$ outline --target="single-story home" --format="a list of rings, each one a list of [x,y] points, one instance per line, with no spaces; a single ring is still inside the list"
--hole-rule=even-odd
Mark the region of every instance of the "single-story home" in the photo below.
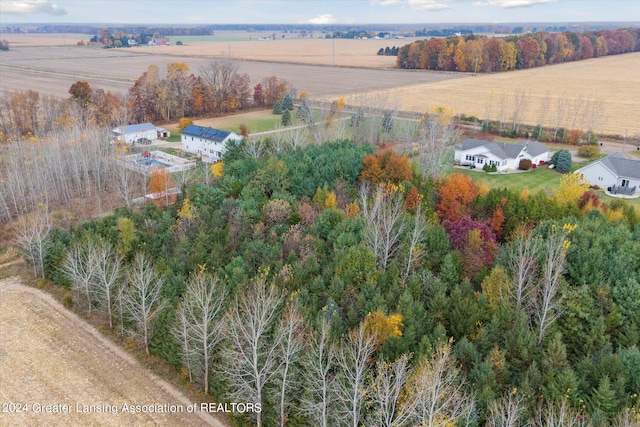
[[[474,165],[482,169],[486,163],[490,166],[496,165],[498,171],[513,170],[518,168],[520,160],[525,159],[531,160],[533,164],[538,165],[548,162],[549,158],[549,149],[538,141],[521,141],[513,144],[503,143],[474,139],[465,139],[461,145],[455,147],[454,161],[459,165],[468,166]]]
[[[214,162],[219,161],[226,150],[226,143],[231,140],[241,141],[242,137],[236,133],[192,124],[188,126],[182,131],[181,138],[183,150],[197,155],[202,156],[202,160],[206,162]]]
[[[115,138],[128,144],[131,145],[142,140],[141,142],[152,141],[160,137],[169,137],[169,132],[162,128],[157,127],[151,123],[141,123],[139,124],[130,125],[114,128],[112,132]]]
[[[621,194],[632,195],[636,192],[640,192],[640,160],[633,160],[625,158],[623,153],[614,153],[593,162],[575,171],[575,173],[582,175],[585,180],[594,186],[598,186],[616,194]]]

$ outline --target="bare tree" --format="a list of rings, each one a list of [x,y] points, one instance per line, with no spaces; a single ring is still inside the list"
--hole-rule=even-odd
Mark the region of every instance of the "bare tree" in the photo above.
[[[340,404],[337,411],[342,423],[354,427],[359,427],[364,403],[364,388],[368,372],[369,361],[375,350],[375,338],[366,331],[364,321],[358,327],[350,332],[342,344],[337,359],[340,375],[339,379],[336,383],[337,396]]]
[[[408,380],[407,395],[403,410],[410,414],[411,424],[432,427],[442,427],[454,424],[469,425],[474,415],[474,403],[472,398],[464,392],[460,373],[451,356],[451,343],[446,343],[438,346],[431,358],[421,361],[415,369],[413,376]]]
[[[223,350],[224,366],[224,373],[229,385],[229,395],[238,401],[254,402],[263,405],[265,387],[278,372],[278,355],[282,340],[282,336],[276,333],[277,314],[282,303],[282,296],[276,288],[267,284],[264,277],[259,277],[250,286],[242,297],[236,298],[235,303],[228,314],[226,336],[228,344]],[[261,412],[255,412],[257,427],[263,426]]]
[[[159,275],[154,266],[150,258],[140,251],[135,256],[133,261],[127,273],[127,284],[123,293],[123,308],[126,314],[134,323],[139,334],[141,334],[146,354],[149,354],[149,345],[152,335],[155,322],[157,316],[166,305],[166,301],[162,297],[162,287],[164,282],[163,278]]]
[[[35,277],[44,277],[44,261],[50,249],[50,242],[48,238],[52,226],[47,206],[43,206],[29,214],[23,216],[17,224],[16,237],[16,244],[21,250],[28,261],[33,265],[34,273]]]
[[[526,113],[528,106],[528,93],[520,91],[516,91],[513,95],[514,103],[514,108],[512,118],[513,125],[512,130],[517,133],[521,122],[523,117]]]
[[[373,425],[383,427],[398,427],[407,425],[409,416],[408,407],[401,405],[403,394],[410,373],[409,364],[410,355],[404,354],[399,359],[392,363],[388,363],[384,361],[378,361],[376,364],[376,372],[372,382],[369,388],[368,398],[371,411],[369,413],[367,425]]]
[[[426,228],[426,223],[422,217],[421,203],[419,203],[414,214],[413,227],[407,243],[408,249],[407,264],[403,276],[403,283],[405,283],[407,278],[411,272],[415,263],[419,261],[424,255],[424,251],[420,249],[419,245],[423,238]]]
[[[540,346],[550,326],[561,314],[560,305],[563,298],[561,291],[561,277],[565,267],[567,243],[566,239],[568,232],[564,227],[560,230],[556,229],[554,224],[554,229],[549,233],[545,241],[544,254],[542,262],[542,276],[539,281],[538,286],[533,304],[534,312],[534,317],[537,322],[538,336],[537,341]]]
[[[248,157],[250,157],[257,160],[266,155],[269,150],[269,145],[267,139],[253,137],[244,140],[242,147],[243,154]]]
[[[489,413],[486,424],[489,427],[517,427],[525,425],[522,419],[525,409],[524,399],[522,395],[517,394],[515,390],[504,395],[499,401],[493,401],[489,406]]]
[[[96,243],[88,240],[81,243],[75,244],[68,252],[62,264],[62,269],[65,275],[72,283],[72,289],[77,296],[83,299],[86,305],[87,313],[91,313],[94,302],[95,286],[95,278],[97,263],[97,256]]]
[[[212,358],[217,346],[223,338],[221,331],[223,324],[221,320],[226,299],[226,293],[219,284],[217,277],[200,272],[190,278],[184,296],[177,309],[178,324],[173,330],[174,336],[182,345],[183,357],[187,363],[190,379],[193,372],[203,382],[205,394],[209,394],[209,381]]]
[[[381,185],[377,186],[372,195],[368,184],[364,183],[360,189],[360,201],[361,209],[365,222],[363,233],[364,240],[366,244],[376,256],[378,263],[385,271],[390,260],[398,250],[401,236],[407,225],[404,202],[401,193]]]
[[[439,178],[451,167],[453,147],[458,142],[459,136],[459,130],[450,118],[443,114],[433,114],[423,118],[418,128],[416,141],[417,145],[418,157],[422,174],[426,178]]]
[[[300,313],[300,307],[297,299],[293,299],[289,303],[283,314],[282,324],[277,335],[282,337],[279,350],[279,371],[276,377],[278,385],[278,392],[279,423],[281,427],[285,426],[288,418],[291,406],[291,400],[290,391],[297,382],[297,375],[293,372],[294,366],[303,347],[303,330],[304,324],[303,319]]]
[[[121,277],[122,258],[111,244],[104,242],[96,243],[95,252],[94,288],[101,306],[104,309],[109,320],[109,326],[113,329],[113,314],[117,289]]]
[[[200,76],[211,89],[213,95],[216,108],[216,111],[221,111],[222,104],[224,100],[229,94],[231,90],[234,77],[237,71],[237,66],[233,61],[226,59],[217,59],[208,64],[200,69]]]
[[[301,399],[300,409],[303,414],[310,418],[312,424],[324,427],[332,426],[335,419],[334,403],[335,405],[334,369],[336,361],[336,348],[331,342],[329,334],[331,325],[329,320],[323,317],[317,333],[312,336],[309,347],[303,361],[303,376],[307,392]]]
[[[504,258],[507,270],[513,278],[513,285],[512,296],[515,301],[517,307],[523,307],[531,302],[530,299],[535,288],[539,270],[538,259],[541,249],[541,241],[533,236],[530,230],[524,230],[519,233],[506,248]]]
[[[143,190],[143,181],[142,174],[124,167],[119,162],[114,162],[112,167],[111,178],[111,186],[116,194],[120,197],[127,207],[131,207],[133,198],[138,194],[141,194]]]
[[[547,404],[538,408],[534,414],[533,421],[533,425],[536,427],[588,427],[590,424],[585,414],[573,411],[570,406],[568,401],[565,398],[562,402],[558,403],[547,402]]]

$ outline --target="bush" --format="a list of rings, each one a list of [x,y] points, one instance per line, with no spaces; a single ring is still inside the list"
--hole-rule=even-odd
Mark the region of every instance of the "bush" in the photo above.
[[[581,145],[578,149],[578,154],[580,157],[587,158],[592,158],[597,157],[600,153],[600,146],[596,145]]]
[[[572,160],[570,152],[566,149],[562,149],[554,153],[549,163],[554,165],[556,170],[561,173],[568,173],[572,166]]]
[[[488,163],[485,163],[483,167],[483,171],[488,172],[490,172],[491,168]]]
[[[529,159],[521,159],[518,167],[521,170],[528,170],[532,168],[532,161]]]
[[[497,166],[495,163],[491,166],[490,170],[491,169],[490,171],[492,172],[496,172],[498,171]]]

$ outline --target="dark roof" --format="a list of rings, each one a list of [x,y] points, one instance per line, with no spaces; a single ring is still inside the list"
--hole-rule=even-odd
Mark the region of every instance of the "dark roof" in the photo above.
[[[141,124],[136,124],[120,127],[113,129],[113,132],[122,135],[134,133],[147,131],[151,130],[160,131],[165,130],[157,127],[151,123],[139,123]]]
[[[537,141],[521,141],[513,144],[503,143],[474,139],[466,139],[457,148],[464,151],[483,146],[491,153],[501,159],[513,158],[516,159],[525,148],[532,157],[534,157],[549,151],[547,147]]]
[[[196,125],[189,125],[183,130],[182,134],[196,137],[209,140],[216,142],[222,142],[232,133],[230,132],[216,129],[208,127],[204,127]]]
[[[603,165],[620,177],[627,178],[640,179],[640,160],[633,160],[625,158],[623,153],[614,153],[599,160]]]

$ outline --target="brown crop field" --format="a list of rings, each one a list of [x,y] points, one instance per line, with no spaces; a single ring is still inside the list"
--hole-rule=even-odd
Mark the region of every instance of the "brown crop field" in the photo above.
[[[478,75],[471,78],[443,81],[396,88],[392,90],[374,91],[369,95],[385,96],[401,110],[408,111],[429,112],[440,105],[449,108],[458,113],[497,120],[511,121],[515,108],[516,95],[525,101],[521,122],[532,125],[541,124],[554,128],[557,124],[568,129],[588,129],[591,123],[597,133],[628,136],[640,139],[640,53],[629,53],[532,69],[487,75]],[[358,103],[359,96],[347,97],[347,103]]]
[[[39,425],[76,426],[83,425],[120,426],[124,425],[207,426],[224,427],[222,423],[206,412],[188,413],[186,407],[193,404],[188,398],[171,385],[145,369],[131,356],[107,339],[77,316],[66,309],[51,296],[39,290],[21,285],[17,277],[0,280],[0,406],[0,426],[32,426]],[[143,405],[149,408],[162,407],[164,412],[144,412]],[[123,410],[132,406],[134,411]]]

